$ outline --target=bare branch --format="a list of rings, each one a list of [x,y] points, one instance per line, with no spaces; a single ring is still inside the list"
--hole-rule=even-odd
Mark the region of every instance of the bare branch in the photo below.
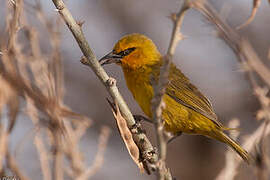
[[[233,180],[235,175],[236,175],[237,169],[237,163],[235,163],[236,159],[236,155],[235,157],[234,152],[229,149],[228,149],[226,153],[226,159],[225,163],[226,163],[222,170],[218,175],[216,178],[216,180],[225,180],[223,179],[229,180]],[[237,119],[232,119],[229,123],[228,127],[233,127],[237,128],[240,124],[239,120]],[[237,133],[230,133],[230,137],[231,137],[236,140],[238,138],[239,134],[239,132]]]
[[[154,78],[151,82],[153,84],[154,96],[152,100],[152,106],[153,118],[155,126],[156,131],[157,143],[159,155],[159,160],[157,165],[158,169],[158,179],[163,180],[167,179],[172,179],[172,176],[169,170],[166,166],[165,159],[166,161],[167,141],[164,135],[164,129],[162,117],[162,112],[166,105],[165,104],[162,99],[165,92],[168,81],[169,70],[174,53],[177,45],[179,41],[183,39],[183,36],[180,31],[181,27],[184,17],[186,11],[190,8],[188,0],[186,0],[177,14],[171,14],[171,18],[174,24],[174,25],[168,50],[166,55],[163,59],[163,64],[160,69],[159,82],[155,82]]]
[[[9,152],[8,150],[7,153],[6,157],[7,161],[7,165],[18,178],[22,180],[28,180],[29,178],[24,174],[22,173],[24,172],[21,172],[20,168],[19,168],[15,159]]]
[[[85,180],[89,179],[99,170],[103,163],[104,155],[108,140],[110,133],[110,128],[109,128],[105,126],[103,127],[102,127],[100,135],[99,140],[98,150],[93,163],[92,166],[91,166],[87,169],[85,171],[82,175],[75,179],[78,180]]]
[[[238,30],[243,28],[250,24],[254,19],[258,9],[261,3],[261,0],[253,0],[253,6],[251,14],[247,21],[237,27],[236,29],[238,29]]]
[[[270,87],[270,70],[265,65],[254,50],[251,44],[247,40],[242,37],[234,30],[224,22],[222,20],[218,15],[215,10],[211,7],[209,3],[206,1],[197,0],[197,1],[192,2],[192,6],[204,15],[209,21],[215,25],[219,33],[220,37],[224,39],[224,40],[231,48],[235,53],[238,58],[239,62],[242,64],[243,62],[251,69],[256,72],[261,79]],[[248,75],[248,78],[250,78],[250,75]],[[250,79],[250,81],[254,81],[252,80]],[[247,71],[250,72],[252,71]]]
[[[44,144],[40,136],[38,135],[36,135],[34,140],[34,144],[35,144],[37,149],[39,153],[38,153],[40,157],[40,159],[41,169],[43,174],[44,180],[49,180],[53,179],[51,177],[51,171],[49,163],[49,157]]]
[[[84,64],[86,64],[91,67],[91,68],[106,88],[109,93],[114,100],[119,106],[119,108],[124,118],[126,119],[128,127],[130,128],[134,127],[135,123],[133,116],[121,95],[118,90],[117,86],[108,82],[110,82],[110,78],[98,62],[88,43],[85,38],[80,25],[76,22],[62,0],[52,0],[56,7],[59,13],[72,33],[78,44],[85,57],[81,60],[84,60]],[[157,159],[156,153],[153,153],[154,149],[150,142],[144,133],[140,132],[140,133],[133,134],[133,137],[140,150],[143,157],[151,164],[155,163]]]
[[[243,146],[246,150],[250,152],[256,148],[256,146],[262,139],[270,134],[270,125],[269,127],[270,118],[269,107],[270,103],[269,97],[267,97],[268,90],[270,86],[270,71],[267,67],[258,56],[248,41],[240,36],[237,32],[230,27],[224,22],[221,19],[216,12],[207,2],[198,0],[193,2],[193,7],[206,16],[207,19],[216,26],[220,36],[231,48],[235,53],[238,58],[239,62],[242,64],[247,75],[247,77],[255,93],[254,93],[260,103],[262,108],[257,115],[257,119],[262,119],[262,118],[266,120],[259,128],[246,138],[244,140]],[[233,168],[226,166],[219,175],[217,179],[224,178],[225,175],[229,180],[234,179],[241,161],[236,161],[236,159],[233,163]],[[263,88],[259,86],[256,80],[255,73],[260,77],[268,88]],[[267,159],[266,157],[263,158]]]

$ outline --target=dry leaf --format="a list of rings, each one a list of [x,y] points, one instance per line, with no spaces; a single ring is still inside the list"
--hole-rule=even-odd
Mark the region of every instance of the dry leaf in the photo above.
[[[121,113],[116,103],[115,109],[113,106],[111,102],[109,102],[112,107],[112,111],[117,123],[118,128],[122,138],[126,146],[131,157],[138,167],[142,173],[144,172],[143,163],[139,161],[140,157],[140,153],[138,148],[132,137],[132,134],[129,129],[127,125],[126,121],[121,114]]]

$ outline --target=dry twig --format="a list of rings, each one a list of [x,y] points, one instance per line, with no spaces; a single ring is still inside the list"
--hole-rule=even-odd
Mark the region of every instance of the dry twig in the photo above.
[[[104,155],[107,144],[109,137],[110,133],[110,129],[108,127],[104,126],[105,127],[102,127],[100,135],[99,140],[98,150],[93,163],[92,166],[88,167],[85,171],[85,172],[80,175],[76,180],[86,180],[91,178],[101,167],[103,163],[104,159]]]
[[[84,160],[81,157],[78,145],[80,139],[85,132],[86,128],[90,125],[88,119],[72,111],[64,105],[63,100],[64,92],[60,48],[59,29],[54,27],[55,24],[48,20],[44,14],[40,5],[32,6],[34,11],[49,33],[50,41],[52,48],[51,54],[44,54],[40,48],[39,35],[37,29],[26,22],[23,15],[23,0],[8,1],[8,6],[7,27],[8,38],[6,44],[1,44],[0,71],[0,81],[1,85],[0,92],[0,111],[2,112],[6,104],[9,111],[9,123],[6,127],[3,120],[0,123],[0,142],[1,146],[0,151],[0,167],[1,175],[5,174],[4,169],[8,169],[16,175],[20,179],[28,179],[16,162],[9,148],[9,134],[12,133],[19,109],[19,100],[26,102],[26,113],[30,118],[37,131],[34,141],[40,158],[40,164],[44,179],[64,179],[64,158],[70,160],[68,164],[65,164],[65,167],[71,166],[73,177],[77,177],[82,174],[87,174]],[[93,165],[95,170],[90,173],[92,175],[99,169],[102,164],[102,160],[104,154],[106,138],[109,136],[108,130],[103,130],[105,140],[101,140],[100,151],[97,156],[98,163]],[[20,35],[25,37],[26,41],[22,42],[18,40],[18,30],[20,30]],[[50,137],[48,141],[43,137]],[[51,152],[47,149],[52,149],[55,150]]]
[[[95,72],[97,76],[107,89],[113,99],[119,106],[120,111],[127,122],[128,127],[131,128],[136,124],[132,114],[118,90],[116,83],[112,83],[111,79],[104,70],[98,62],[88,43],[85,38],[82,30],[80,25],[75,21],[71,14],[62,0],[52,0],[57,9],[57,10],[62,17],[65,22],[72,33],[84,55],[84,56],[81,60],[82,63],[88,65]],[[144,133],[137,130],[138,133],[133,133],[134,140],[139,148],[141,152],[142,158],[150,164],[152,164],[157,161],[157,157],[155,153],[153,153],[154,149],[150,142]]]
[[[238,30],[243,28],[250,24],[254,19],[258,9],[261,3],[261,0],[253,0],[253,6],[251,14],[247,21],[237,27],[236,29],[238,29]]]
[[[184,17],[185,12],[190,8],[189,5],[190,5],[188,0],[186,0],[182,6],[177,14],[171,14],[171,18],[174,24],[173,28],[170,42],[168,50],[166,55],[163,59],[163,64],[160,69],[159,82],[152,81],[154,93],[154,96],[152,100],[152,105],[153,119],[155,126],[156,131],[157,143],[159,155],[159,160],[157,165],[158,169],[158,179],[164,180],[165,179],[172,179],[171,172],[167,169],[165,161],[166,159],[167,142],[164,136],[164,130],[162,116],[162,112],[165,105],[162,99],[165,92],[168,81],[169,70],[172,59],[177,45],[179,41],[183,39],[183,36],[180,31],[181,27]]]
[[[260,103],[262,108],[257,115],[258,120],[262,118],[266,120],[259,128],[244,140],[243,146],[247,151],[251,152],[256,147],[257,143],[261,141],[262,138],[268,136],[270,133],[270,129],[269,125],[270,119],[270,114],[269,110],[270,106],[270,100],[267,96],[268,89],[270,86],[270,70],[262,61],[258,56],[248,41],[242,37],[234,30],[230,27],[224,22],[219,17],[215,10],[205,1],[198,0],[193,2],[193,7],[206,16],[207,19],[216,26],[220,36],[231,48],[235,53],[238,58],[239,62],[242,64],[247,75],[247,77],[254,91],[256,96]],[[234,161],[234,168],[225,168],[222,172],[223,178],[225,175],[229,179],[234,179],[241,161]],[[259,76],[265,85],[269,87],[266,90],[258,85],[255,73]],[[257,0],[257,6],[259,3]]]

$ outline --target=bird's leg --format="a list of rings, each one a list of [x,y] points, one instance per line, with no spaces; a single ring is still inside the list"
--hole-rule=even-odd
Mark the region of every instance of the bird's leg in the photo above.
[[[174,134],[170,133],[166,133],[167,139],[167,144],[168,144],[178,137],[182,135],[182,134],[181,130],[180,132],[178,132]]]
[[[168,132],[164,131],[164,134],[167,141],[167,145],[168,144],[173,140],[180,136],[182,133],[181,131],[173,134],[173,133]],[[138,126],[138,125],[140,121],[145,121],[150,123],[153,124],[153,121],[150,119],[142,115],[133,115],[134,118],[136,122],[134,126]]]
[[[153,123],[153,121],[150,121],[152,120],[142,115],[133,115],[134,118],[136,122],[145,121],[151,123]]]
[[[145,121],[151,122],[151,120],[141,115],[133,115],[133,116],[135,120],[135,124],[131,127],[131,131],[134,129],[138,129],[136,130],[140,132],[138,133],[145,133],[146,135],[146,131],[143,129],[142,128],[140,122],[140,121],[144,120]]]

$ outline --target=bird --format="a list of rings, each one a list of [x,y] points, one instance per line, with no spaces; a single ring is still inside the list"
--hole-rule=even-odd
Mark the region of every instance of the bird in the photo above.
[[[183,133],[194,135],[202,135],[222,142],[228,145],[240,155],[245,162],[249,163],[250,159],[249,153],[245,150],[234,140],[225,134],[224,131],[234,129],[232,128],[227,128],[219,122],[211,103],[206,96],[201,93],[197,87],[192,84],[189,80],[174,63],[170,63],[168,75],[168,82],[165,88],[165,92],[162,99],[165,104],[165,107],[162,112],[162,117],[165,130],[175,135]],[[152,40],[143,34],[135,33],[123,36],[114,46],[112,51],[100,59],[99,62],[102,66],[108,64],[117,64],[122,68],[126,83],[128,88],[144,113],[150,120],[153,116],[153,113],[151,109],[151,103],[154,95],[153,84],[153,80],[158,82],[161,67],[164,61],[161,54]]]

